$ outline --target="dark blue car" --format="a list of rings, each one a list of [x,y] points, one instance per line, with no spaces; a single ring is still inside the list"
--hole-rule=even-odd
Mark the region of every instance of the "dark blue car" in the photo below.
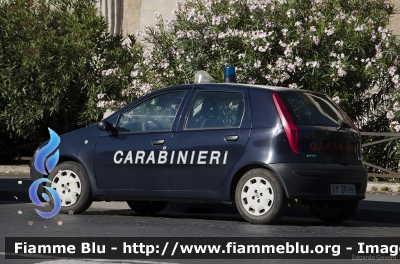
[[[52,181],[51,185],[60,195],[62,204],[61,212],[66,213],[71,210],[75,213],[84,212],[94,200],[107,201],[124,200],[138,214],[155,214],[164,209],[169,201],[200,202],[234,202],[243,218],[254,224],[271,223],[279,219],[287,207],[297,208],[302,205],[309,206],[316,217],[328,222],[338,222],[348,219],[355,211],[360,200],[365,198],[367,174],[361,162],[360,133],[343,111],[324,94],[295,89],[230,83],[198,83],[165,88],[149,94],[120,109],[97,124],[62,135],[59,150],[60,155],[58,165],[47,177]],[[45,177],[31,166],[31,176],[33,180]]]

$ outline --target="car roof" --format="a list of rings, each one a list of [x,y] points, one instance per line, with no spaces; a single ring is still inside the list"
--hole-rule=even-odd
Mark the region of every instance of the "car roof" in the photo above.
[[[160,89],[158,90],[181,88],[191,89],[193,86],[193,88],[200,87],[208,89],[212,89],[214,87],[219,86],[219,88],[224,87],[224,86],[228,89],[233,86],[238,87],[236,88],[242,87],[246,89],[258,89],[276,91],[296,91],[301,92],[320,93],[318,92],[301,89],[294,89],[286,87],[279,86],[263,85],[255,84],[233,83],[194,83],[192,84],[184,84],[172,86]]]

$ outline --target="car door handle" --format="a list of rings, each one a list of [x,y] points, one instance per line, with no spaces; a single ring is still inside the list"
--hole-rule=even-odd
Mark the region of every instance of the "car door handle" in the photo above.
[[[225,136],[225,138],[224,138],[226,142],[230,143],[232,142],[236,142],[238,140],[239,136],[237,135],[228,135],[230,136]]]
[[[165,141],[164,139],[157,139],[152,141],[151,142],[153,146],[156,146],[163,145]]]

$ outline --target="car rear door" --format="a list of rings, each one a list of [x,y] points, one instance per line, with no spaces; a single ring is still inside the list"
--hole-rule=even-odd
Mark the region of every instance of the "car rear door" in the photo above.
[[[171,147],[171,151],[174,158],[171,161],[170,169],[171,187],[172,190],[215,190],[221,187],[244,150],[249,138],[251,124],[250,107],[247,89],[239,89],[232,86],[227,89],[217,88],[210,90],[203,89],[201,86],[195,89],[192,95],[193,99],[191,104],[187,104],[185,111],[186,117],[182,119],[174,136]]]

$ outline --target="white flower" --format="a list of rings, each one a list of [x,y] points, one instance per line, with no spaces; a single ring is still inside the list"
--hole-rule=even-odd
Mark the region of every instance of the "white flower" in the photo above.
[[[298,88],[297,84],[295,83],[293,83],[289,85],[289,88],[294,89]]]
[[[143,30],[138,30],[135,32],[135,36],[137,37],[141,37],[143,34],[144,33]]]
[[[303,61],[303,59],[297,56],[295,57],[295,61],[294,65],[298,67],[300,67],[302,65]]]
[[[393,112],[394,111],[389,110],[386,115],[387,118],[389,119],[393,119],[395,116]]]
[[[161,67],[165,69],[169,66],[169,63],[165,60],[163,60],[160,64]]]
[[[182,38],[186,36],[186,33],[183,31],[179,30],[178,32],[177,30],[176,36],[178,39]]]
[[[316,31],[316,27],[315,26],[311,26],[310,29],[311,32],[315,32]]]
[[[161,14],[159,12],[155,12],[154,15],[155,19],[158,21],[162,18]]]
[[[286,37],[288,30],[288,29],[282,29],[281,31],[284,37],[285,35]]]
[[[338,70],[338,76],[341,77],[342,77],[348,73],[345,71],[344,70],[342,67],[339,67]]]
[[[102,73],[103,76],[107,76],[112,74],[116,74],[118,70],[118,68],[114,68],[114,69],[103,70]]]
[[[97,107],[102,108],[104,108],[106,104],[106,102],[104,101],[100,101],[97,103]]]
[[[290,17],[295,15],[296,11],[293,9],[289,9],[286,13],[286,14],[290,19]]]
[[[221,22],[221,17],[219,16],[214,15],[212,18],[212,25],[219,25]]]
[[[356,31],[363,31],[365,28],[365,24],[363,24],[361,25],[356,27],[355,30]]]
[[[107,95],[104,93],[99,94],[97,96],[98,100],[104,99],[103,98]]]
[[[137,77],[138,75],[138,70],[134,71],[131,71],[130,76],[133,77]]]
[[[167,31],[169,31],[173,30],[174,26],[173,20],[169,19],[168,19],[164,22],[164,26]]]
[[[397,126],[394,126],[395,131],[398,132],[400,131],[400,125],[395,125]]]
[[[258,49],[260,52],[265,52],[267,49],[265,45],[265,47],[259,46]]]
[[[132,46],[132,42],[130,38],[128,37],[126,37],[121,44],[123,48],[130,48]]]
[[[390,66],[392,67],[389,67],[388,72],[390,75],[390,76],[394,76],[394,75],[396,71],[396,70],[394,66]]]
[[[399,102],[395,102],[393,106],[393,109],[397,111],[400,111],[400,103]]]
[[[302,24],[302,22],[298,21],[293,25],[296,27],[300,27]]]
[[[394,84],[398,84],[399,82],[399,75],[396,75],[391,79]]]
[[[312,36],[312,39],[315,45],[319,45],[320,41],[319,37],[317,36]]]
[[[256,68],[260,68],[261,66],[261,62],[262,61],[258,60],[254,63],[254,67]]]
[[[327,26],[329,27],[324,29],[324,30],[327,35],[328,36],[332,35],[333,33],[334,35],[335,29],[331,24],[330,26]]]
[[[127,89],[123,89],[121,92],[122,96],[125,96],[129,94],[129,90]]]
[[[341,40],[342,41],[337,41],[333,44],[340,47],[343,47],[343,43],[345,43]]]
[[[336,103],[337,104],[339,104],[341,101],[339,97],[337,96],[336,96],[332,98],[332,101]]]
[[[292,54],[292,48],[289,46],[287,46],[284,52],[284,53],[286,57],[290,57]]]
[[[320,67],[320,63],[316,61],[311,61],[309,62],[308,63],[307,61],[306,66],[310,66],[314,68],[319,68]]]
[[[296,68],[296,65],[291,63],[290,62],[287,66],[288,73],[289,72],[294,72]]]

